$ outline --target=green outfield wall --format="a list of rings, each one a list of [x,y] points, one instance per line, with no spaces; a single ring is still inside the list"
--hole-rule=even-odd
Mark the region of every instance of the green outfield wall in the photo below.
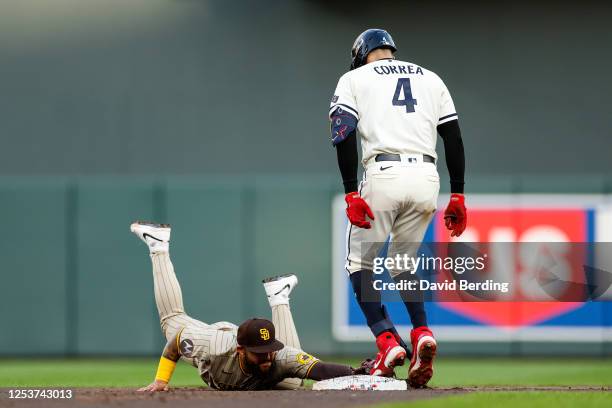
[[[92,177],[58,178],[8,177],[0,178],[0,212],[3,226],[0,247],[2,290],[0,298],[0,355],[39,355],[158,354],[163,342],[154,305],[151,269],[146,246],[129,232],[129,224],[138,218],[173,223],[172,256],[183,292],[187,312],[206,322],[225,320],[238,323],[251,316],[268,316],[270,312],[260,280],[266,276],[289,273],[299,275],[300,283],[292,297],[292,308],[303,344],[309,350],[324,354],[363,353],[372,351],[373,344],[339,343],[332,339],[331,328],[331,199],[339,190],[337,176],[255,176],[138,178],[134,177]],[[555,178],[507,177],[502,179],[475,179],[470,184],[470,191],[508,193],[542,191],[559,192],[610,193],[611,180],[601,177],[574,179],[572,186]],[[556,353],[609,354],[609,345],[596,343],[579,349],[566,345],[551,346],[516,344],[450,344],[444,347],[448,354],[467,352],[491,354]]]
[[[328,174],[336,171],[335,155],[329,140],[328,106],[339,77],[348,70],[353,41],[367,26],[388,28],[398,46],[398,57],[438,72],[451,91],[459,116],[466,149],[468,175],[513,174],[584,174],[609,172],[612,55],[608,52],[612,39],[609,18],[612,8],[609,3],[588,1],[578,3],[541,1],[515,2],[510,9],[505,2],[453,2],[278,0],[95,0],[96,7],[82,0],[4,0],[0,5],[0,175],[82,174],[212,174],[289,173]]]
[[[226,320],[237,322],[250,316],[270,313],[259,280],[268,275],[291,273],[299,274],[300,284],[291,300],[304,347],[321,354],[373,353],[373,344],[338,343],[331,337],[331,201],[341,188],[334,151],[329,140],[328,105],[339,77],[347,71],[354,37],[368,27],[388,28],[399,48],[398,57],[438,72],[450,89],[459,115],[466,154],[466,193],[612,193],[610,156],[612,73],[610,4],[593,1],[579,3],[534,1],[521,3],[440,1],[436,2],[285,0],[97,0],[91,3],[80,0],[9,0],[0,2],[0,261],[0,355],[63,355],[158,354],[162,344],[153,298],[151,272],[146,247],[128,232],[130,221],[149,218],[174,224],[172,253],[188,312],[205,321]],[[585,347],[518,344],[447,344],[443,352],[488,354],[568,353],[607,354],[610,346],[598,343]],[[443,190],[448,186],[441,143],[438,150]]]

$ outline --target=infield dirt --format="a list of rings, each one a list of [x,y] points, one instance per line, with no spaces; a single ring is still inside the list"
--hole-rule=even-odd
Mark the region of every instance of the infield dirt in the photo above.
[[[582,391],[586,392],[601,391],[600,387],[479,387],[477,388],[433,388],[403,391],[314,391],[310,390],[288,391],[215,391],[205,388],[176,388],[164,393],[148,394],[138,393],[134,389],[116,388],[73,388],[74,398],[69,400],[24,400],[8,399],[8,391],[5,389],[0,392],[0,407],[28,407],[138,407],[176,407],[250,408],[288,407],[295,408],[308,408],[351,407],[398,401],[410,401],[440,397],[479,391]]]

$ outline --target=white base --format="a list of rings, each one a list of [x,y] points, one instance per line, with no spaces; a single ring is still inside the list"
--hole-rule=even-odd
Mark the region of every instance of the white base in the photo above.
[[[316,391],[319,390],[355,390],[372,391],[407,390],[407,384],[405,380],[400,380],[392,378],[366,375],[355,375],[351,376],[339,377],[314,383],[312,389]]]

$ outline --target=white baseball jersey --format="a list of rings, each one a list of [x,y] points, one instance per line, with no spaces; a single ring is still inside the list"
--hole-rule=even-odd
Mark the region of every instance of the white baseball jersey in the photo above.
[[[363,165],[378,154],[384,153],[393,154],[426,154],[436,158],[437,125],[456,119],[457,115],[450,93],[440,77],[433,72],[412,63],[390,59],[384,59],[367,64],[357,69],[348,72],[340,78],[330,105],[330,116],[337,107],[354,115],[358,120],[358,131],[361,138]]]

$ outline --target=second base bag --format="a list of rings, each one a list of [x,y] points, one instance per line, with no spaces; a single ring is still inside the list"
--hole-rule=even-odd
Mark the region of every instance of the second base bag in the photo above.
[[[313,385],[312,390],[376,390],[380,391],[397,390],[407,390],[407,384],[405,380],[376,376],[364,375],[355,375],[351,376],[339,377],[318,382]]]

